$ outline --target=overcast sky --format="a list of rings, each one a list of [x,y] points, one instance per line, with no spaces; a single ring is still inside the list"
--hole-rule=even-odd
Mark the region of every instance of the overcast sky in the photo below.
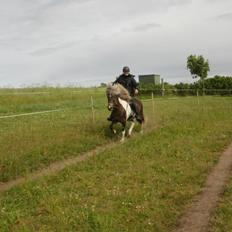
[[[61,84],[92,85],[102,82],[109,82],[119,75],[123,66],[128,65],[136,76],[140,74],[159,73],[166,81],[173,82],[181,81],[190,82],[192,78],[186,69],[186,57],[191,54],[201,54],[209,59],[211,68],[210,76],[217,74],[232,75],[232,0],[148,0],[144,1],[126,0],[13,0],[5,1],[0,0],[0,86],[19,86],[37,84]]]

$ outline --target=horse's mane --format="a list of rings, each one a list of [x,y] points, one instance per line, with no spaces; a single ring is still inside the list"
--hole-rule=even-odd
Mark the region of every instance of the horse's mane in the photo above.
[[[118,96],[122,99],[126,101],[130,101],[131,100],[131,96],[130,96],[128,91],[120,84],[119,83],[113,84],[111,83],[107,85],[106,93],[108,94],[112,94],[114,96]]]

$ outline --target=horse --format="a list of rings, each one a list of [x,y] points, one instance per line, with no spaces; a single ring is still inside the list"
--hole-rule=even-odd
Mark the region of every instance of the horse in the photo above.
[[[130,127],[128,131],[128,136],[130,137],[134,128],[136,120],[140,123],[141,127],[141,129],[140,133],[143,133],[144,117],[143,111],[143,107],[142,103],[139,99],[131,97],[128,92],[122,85],[117,83],[118,84],[108,84],[107,86],[106,93],[108,101],[108,110],[111,111],[111,115],[108,119],[110,122],[111,120],[110,129],[114,134],[116,134],[116,130],[112,127],[119,122],[122,126],[122,137],[120,141],[124,143],[126,132],[126,125],[129,120],[131,123]],[[133,102],[134,108],[135,106],[139,117],[136,116],[132,109],[131,105]]]

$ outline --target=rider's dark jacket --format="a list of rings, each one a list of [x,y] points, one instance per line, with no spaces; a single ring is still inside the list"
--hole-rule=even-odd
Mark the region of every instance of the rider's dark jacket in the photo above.
[[[134,78],[134,75],[130,74],[127,76],[123,74],[119,76],[114,83],[114,84],[117,83],[121,84],[125,88],[127,89],[130,95],[130,96],[134,97],[135,93],[135,89],[139,88],[138,87],[138,84]]]

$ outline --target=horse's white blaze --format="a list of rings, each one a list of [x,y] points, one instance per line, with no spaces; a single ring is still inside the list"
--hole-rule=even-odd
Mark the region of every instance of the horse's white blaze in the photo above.
[[[126,112],[126,118],[127,120],[130,116],[132,112],[131,108],[128,102],[119,98],[119,101],[122,106]]]
[[[135,124],[136,123],[132,121],[131,125],[128,132],[129,136],[130,136],[134,128]]]

